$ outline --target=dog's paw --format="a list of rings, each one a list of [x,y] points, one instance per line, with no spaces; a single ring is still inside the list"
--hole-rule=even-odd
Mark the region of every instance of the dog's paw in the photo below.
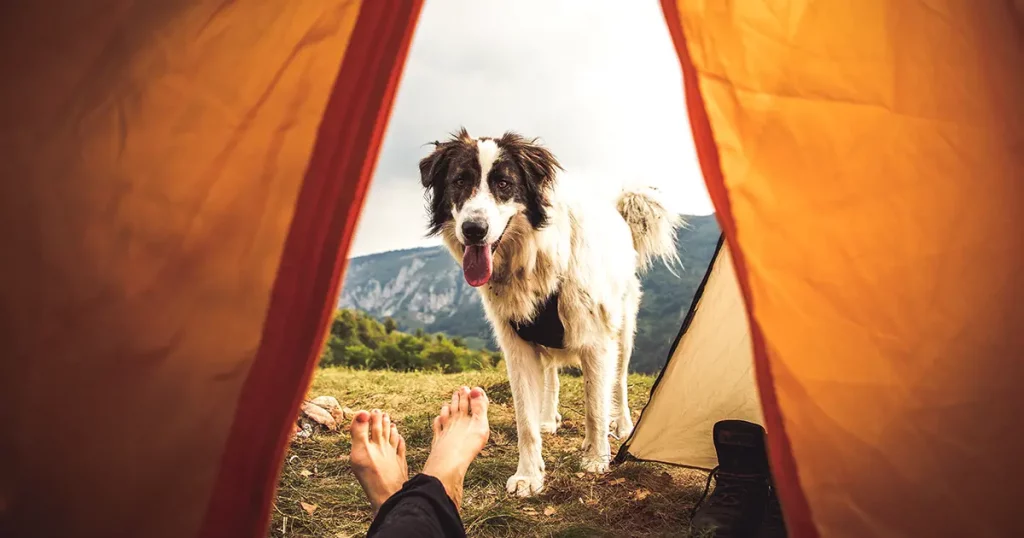
[[[507,480],[506,487],[507,492],[522,497],[528,497],[540,493],[543,488],[544,479],[543,475],[521,475],[517,474],[512,476]]]
[[[601,474],[605,473],[609,470],[610,456],[601,456],[590,454],[585,454],[581,459],[581,466],[583,471],[588,473]]]
[[[561,425],[562,421],[562,416],[556,412],[554,420],[541,421],[540,425],[540,429],[541,433],[554,434]]]
[[[621,415],[612,422],[610,430],[611,435],[618,440],[622,440],[628,437],[632,432],[634,425],[629,415]]]

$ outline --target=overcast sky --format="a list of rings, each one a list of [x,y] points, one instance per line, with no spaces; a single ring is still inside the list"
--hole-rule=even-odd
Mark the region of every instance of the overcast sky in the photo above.
[[[427,0],[418,24],[367,201],[352,250],[351,256],[439,243],[423,238],[427,222],[417,164],[431,149],[424,143],[443,138],[464,124],[472,136],[497,136],[509,129],[540,139],[554,152],[570,175],[606,188],[640,180],[669,191],[680,213],[708,214],[713,211],[701,177],[686,116],[679,65],[657,0],[518,0],[511,2],[468,0]]]

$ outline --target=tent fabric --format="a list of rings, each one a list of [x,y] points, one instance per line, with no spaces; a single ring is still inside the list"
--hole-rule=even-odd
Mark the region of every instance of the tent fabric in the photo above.
[[[3,8],[0,54],[0,153],[5,171],[0,182],[0,479],[0,536],[264,536],[287,435],[319,351],[344,262],[420,3],[344,2],[79,2],[17,2]]]
[[[636,458],[710,470],[718,464],[712,436],[713,424],[719,420],[738,419],[763,424],[762,412],[753,370],[753,354],[744,301],[733,267],[728,245],[720,243],[677,340],[630,437],[620,448],[618,459],[623,460],[627,454]]]
[[[729,243],[746,301],[772,464],[787,523],[794,536],[1024,536],[1018,501],[1024,497],[1024,437],[1019,431],[1024,402],[1019,396],[1024,374],[1024,238],[1018,221],[1024,201],[1024,13],[1010,1],[847,2],[803,1],[749,3],[663,0],[662,6],[683,66],[689,113],[703,173]]]
[[[0,156],[5,167],[0,194],[0,536],[263,536],[288,432],[314,366],[421,3],[324,0],[319,2],[50,0],[7,4],[0,19]],[[1016,431],[1024,406],[1019,387],[1024,379],[1024,236],[1016,219],[1024,202],[1024,51],[1024,8],[1012,0],[710,2],[706,0],[661,0],[683,70],[686,102],[703,172],[727,241],[744,303],[773,468],[791,536],[1024,536],[1016,505],[1024,493],[1024,438]]]

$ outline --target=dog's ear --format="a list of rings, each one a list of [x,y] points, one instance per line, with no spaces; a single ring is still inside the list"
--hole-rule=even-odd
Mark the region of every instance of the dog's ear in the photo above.
[[[555,157],[549,150],[537,143],[536,139],[527,140],[515,132],[506,132],[499,141],[504,150],[514,158],[528,176],[526,179],[539,187],[547,186],[554,178],[558,170],[563,169]]]
[[[439,234],[446,222],[451,218],[451,212],[444,209],[448,205],[445,192],[445,180],[448,173],[452,151],[452,146],[448,143],[435,143],[435,150],[429,155],[420,160],[419,165],[421,177],[421,183],[425,191],[425,198],[427,202],[430,214],[430,222],[428,230],[428,236],[433,236]]]
[[[501,138],[498,143],[509,157],[515,161],[524,174],[525,213],[528,220],[535,229],[539,229],[545,226],[548,220],[547,211],[549,207],[548,188],[554,180],[557,171],[561,169],[561,165],[550,151],[537,143],[536,139],[527,140],[515,132],[506,132]]]
[[[452,133],[449,139],[443,142],[436,141],[431,143],[436,147],[433,152],[419,162],[421,182],[424,189],[440,185],[447,175],[451,158],[457,146],[464,146],[472,144],[473,140],[466,129],[463,127]]]
[[[559,163],[552,153],[544,147],[531,143],[523,147],[524,160],[524,164],[540,185],[546,185],[553,181],[556,173],[562,168]]]
[[[435,150],[429,155],[420,160],[419,165],[422,186],[426,189],[434,185],[439,179],[443,179],[447,169],[447,158],[444,146],[435,142]]]

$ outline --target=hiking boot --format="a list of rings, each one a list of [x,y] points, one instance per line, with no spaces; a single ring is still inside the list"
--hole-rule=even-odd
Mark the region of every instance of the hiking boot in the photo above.
[[[769,470],[765,445],[765,431],[760,425],[740,420],[726,420],[715,423],[713,430],[713,436],[719,464],[708,477],[708,487],[713,476],[716,484],[712,492],[695,512],[691,522],[691,527],[697,536],[713,536],[717,538],[748,538],[757,536],[769,497]]]
[[[757,538],[787,538],[788,534],[774,483],[770,477],[769,482],[769,496]]]

